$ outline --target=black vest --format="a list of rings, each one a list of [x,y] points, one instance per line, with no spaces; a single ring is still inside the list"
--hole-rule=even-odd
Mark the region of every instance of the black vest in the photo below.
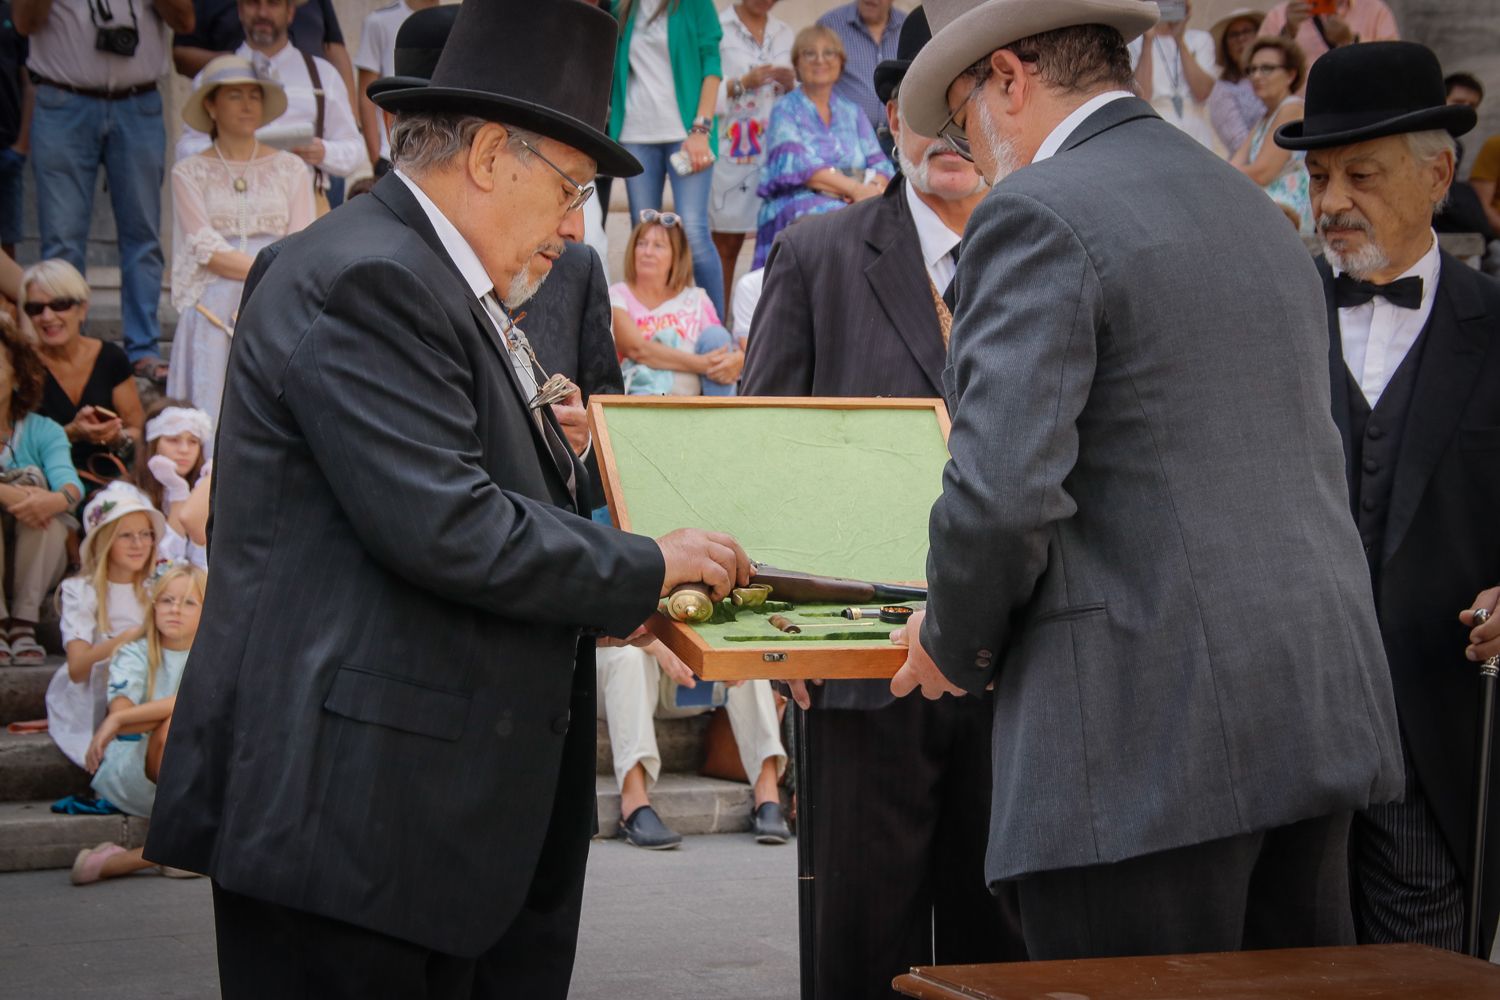
[[[1385,531],[1403,434],[1431,318],[1401,363],[1372,410],[1354,376],[1345,367],[1349,404],[1350,451],[1347,469],[1352,507],[1372,576],[1378,587],[1379,567],[1384,557]]]

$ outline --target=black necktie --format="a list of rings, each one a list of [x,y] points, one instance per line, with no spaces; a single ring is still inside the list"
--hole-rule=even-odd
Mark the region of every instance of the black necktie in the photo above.
[[[1377,296],[1385,299],[1393,306],[1415,310],[1420,308],[1423,294],[1423,280],[1419,277],[1413,276],[1402,278],[1388,284],[1379,284],[1355,279],[1346,274],[1338,274],[1333,281],[1336,305],[1340,308],[1352,308],[1366,304]]]

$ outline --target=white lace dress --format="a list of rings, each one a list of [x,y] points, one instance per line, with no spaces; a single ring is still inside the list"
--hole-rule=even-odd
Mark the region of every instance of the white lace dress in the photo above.
[[[240,250],[253,258],[262,247],[309,224],[314,218],[313,193],[304,161],[289,153],[273,150],[248,161],[223,160],[212,150],[180,160],[172,169],[174,228],[172,272],[172,302],[179,315],[171,353],[167,395],[188,400],[218,421],[230,340],[244,282],[214,275],[206,266],[215,252]],[[236,178],[244,177],[244,191],[236,190]]]

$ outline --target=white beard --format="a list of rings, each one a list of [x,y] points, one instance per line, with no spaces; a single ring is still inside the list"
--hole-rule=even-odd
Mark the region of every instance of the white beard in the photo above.
[[[1389,266],[1389,257],[1373,239],[1367,239],[1362,249],[1350,252],[1335,250],[1324,235],[1327,228],[1360,228],[1369,238],[1372,229],[1362,219],[1323,215],[1317,221],[1317,232],[1327,260],[1333,268],[1358,280],[1365,280]]]
[[[518,308],[535,295],[550,273],[550,271],[532,279],[527,269],[523,269],[511,282],[506,292],[501,298],[501,302],[507,310],[514,310]]]
[[[945,197],[935,193],[933,189],[930,174],[931,159],[944,151],[945,147],[940,143],[931,144],[924,154],[920,163],[914,163],[898,142],[895,147],[897,162],[902,174],[910,185],[919,192],[934,197]],[[953,199],[958,200],[974,195],[984,188],[984,179],[976,176],[974,187]]]
[[[976,141],[984,144],[994,162],[994,175],[984,178],[993,187],[1026,164],[1021,161],[1015,142],[1002,136],[984,101],[979,100],[970,117],[978,122],[977,135],[971,136],[971,143]]]

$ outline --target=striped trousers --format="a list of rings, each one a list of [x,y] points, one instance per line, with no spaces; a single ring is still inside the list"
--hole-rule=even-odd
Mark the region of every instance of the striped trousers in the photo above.
[[[1354,813],[1350,842],[1351,886],[1357,938],[1360,943],[1414,942],[1455,951],[1462,951],[1465,908],[1464,879],[1428,804],[1409,753],[1405,753],[1405,800]]]

